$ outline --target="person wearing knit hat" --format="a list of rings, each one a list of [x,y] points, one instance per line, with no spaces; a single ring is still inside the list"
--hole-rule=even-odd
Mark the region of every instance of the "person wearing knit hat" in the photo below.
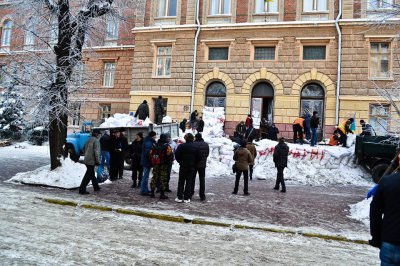
[[[143,132],[138,132],[135,139],[131,144],[130,147],[130,153],[132,172],[132,179],[133,183],[131,187],[136,188],[139,183],[139,187],[143,176],[143,168],[141,164],[142,149],[143,143]]]
[[[207,161],[207,159],[209,155],[210,150],[209,149],[209,145],[205,142],[200,133],[195,134],[195,141],[194,143],[199,151],[200,157],[200,159],[195,166],[195,169],[193,177],[192,188],[192,196],[194,195],[196,176],[198,172],[199,176],[199,184],[200,182],[199,194],[201,201],[205,201],[206,200],[205,193],[205,173]]]

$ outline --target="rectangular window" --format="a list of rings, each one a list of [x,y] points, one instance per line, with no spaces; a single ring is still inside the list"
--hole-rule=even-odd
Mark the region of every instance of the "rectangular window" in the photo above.
[[[275,60],[275,47],[254,47],[254,60]]]
[[[390,106],[388,105],[374,104],[370,104],[370,117],[369,121],[377,136],[378,135],[385,135],[388,133],[389,125],[389,110]]]
[[[107,19],[107,30],[106,39],[109,40],[114,40],[118,39],[119,28],[119,24],[117,18],[110,16],[108,16]]]
[[[171,64],[171,55],[172,47],[168,46],[170,47],[157,47],[157,61],[156,72],[156,76],[161,77],[166,77],[170,76]]]
[[[264,0],[255,0],[255,12],[256,14],[265,13],[278,13],[278,1],[280,0],[273,0],[272,2],[268,2]]]
[[[324,11],[328,11],[328,1],[326,0],[303,0],[303,11],[306,12],[313,12]]]
[[[12,25],[12,21],[8,20],[3,24],[2,41],[1,43],[3,47],[6,46],[10,46],[11,41]]]
[[[303,46],[303,60],[325,60],[326,58],[326,46]]]
[[[210,11],[210,15],[226,15],[231,13],[231,1],[229,0],[209,0],[210,5],[209,6]]]
[[[111,115],[111,105],[107,105],[109,104],[105,105],[101,105],[101,117],[103,120],[110,117]]]
[[[78,63],[74,68],[72,79],[72,81],[75,86],[82,86],[84,85],[85,69],[85,64],[83,63]]]
[[[33,45],[35,44],[36,30],[36,22],[35,18],[29,18],[26,23],[25,26],[26,27],[25,32],[25,40],[24,44],[28,46]]]
[[[106,87],[112,87],[114,86],[115,68],[115,63],[113,63],[107,62],[109,63],[104,63],[104,73],[103,86]]]
[[[370,46],[370,77],[373,78],[389,78],[390,76],[390,44],[388,43],[371,43]]]
[[[228,60],[229,56],[229,48],[227,47],[210,47],[209,49],[208,60]]]
[[[158,0],[158,4],[157,17],[174,17],[176,16],[177,8],[177,0]]]
[[[386,9],[393,8],[393,0],[368,0],[368,9],[371,10],[382,9]]]

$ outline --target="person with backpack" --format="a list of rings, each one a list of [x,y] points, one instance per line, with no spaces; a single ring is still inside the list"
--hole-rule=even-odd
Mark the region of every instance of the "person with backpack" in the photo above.
[[[205,172],[207,161],[207,159],[209,155],[210,150],[209,149],[209,145],[205,142],[200,133],[195,134],[195,141],[194,143],[199,151],[200,155],[200,159],[195,166],[195,168],[192,185],[192,196],[194,195],[196,176],[198,172],[199,176],[199,180],[200,184],[199,194],[201,201],[205,201],[206,200],[205,193]]]
[[[152,164],[150,158],[150,151],[153,146],[155,143],[156,136],[156,132],[152,131],[150,131],[147,137],[144,138],[143,143],[142,149],[141,164],[143,168],[143,175],[142,180],[140,186],[141,187],[140,191],[140,195],[145,196],[149,196],[148,182],[150,171],[152,167]]]
[[[200,160],[200,154],[198,149],[194,143],[194,136],[190,133],[186,133],[185,138],[186,142],[179,145],[176,151],[175,155],[176,161],[180,164],[178,185],[177,196],[175,201],[180,203],[182,202],[186,203],[190,203],[190,201],[192,190],[192,182],[194,173],[194,169],[196,165]]]
[[[150,184],[151,192],[150,196],[153,198],[155,197],[155,191],[158,182],[160,185],[160,199],[166,199],[168,198],[165,193],[167,186],[168,170],[168,166],[172,163],[173,159],[173,154],[172,149],[169,145],[166,134],[161,134],[159,139],[157,143],[151,148],[149,156],[150,156],[150,160],[153,166],[153,176]]]
[[[79,188],[79,194],[85,195],[90,193],[85,190],[90,181],[91,181],[95,192],[100,190],[100,188],[96,178],[94,168],[100,165],[100,143],[98,139],[100,135],[100,131],[97,129],[93,129],[92,135],[86,143],[84,149],[85,152],[84,163],[86,166],[87,170],[83,178]]]
[[[142,179],[143,173],[143,168],[141,164],[142,149],[143,143],[143,132],[138,132],[135,139],[130,146],[130,154],[132,170],[132,179],[133,183],[131,187],[136,188],[138,183],[140,187],[140,184]]]

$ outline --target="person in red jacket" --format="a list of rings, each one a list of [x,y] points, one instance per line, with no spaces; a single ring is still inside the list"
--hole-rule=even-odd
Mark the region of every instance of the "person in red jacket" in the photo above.
[[[253,125],[253,120],[251,116],[251,114],[247,114],[249,115],[247,116],[245,124],[246,124],[246,128],[248,128]]]

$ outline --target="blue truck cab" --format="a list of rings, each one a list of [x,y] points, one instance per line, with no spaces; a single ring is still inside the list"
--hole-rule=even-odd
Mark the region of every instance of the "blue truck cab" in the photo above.
[[[91,135],[92,123],[91,121],[84,121],[82,124],[81,131],[79,132],[75,132],[67,135],[67,136],[64,149],[64,156],[67,157],[69,153],[70,158],[74,161],[78,161],[81,155],[83,155],[84,149],[84,147],[86,143],[89,139]]]

